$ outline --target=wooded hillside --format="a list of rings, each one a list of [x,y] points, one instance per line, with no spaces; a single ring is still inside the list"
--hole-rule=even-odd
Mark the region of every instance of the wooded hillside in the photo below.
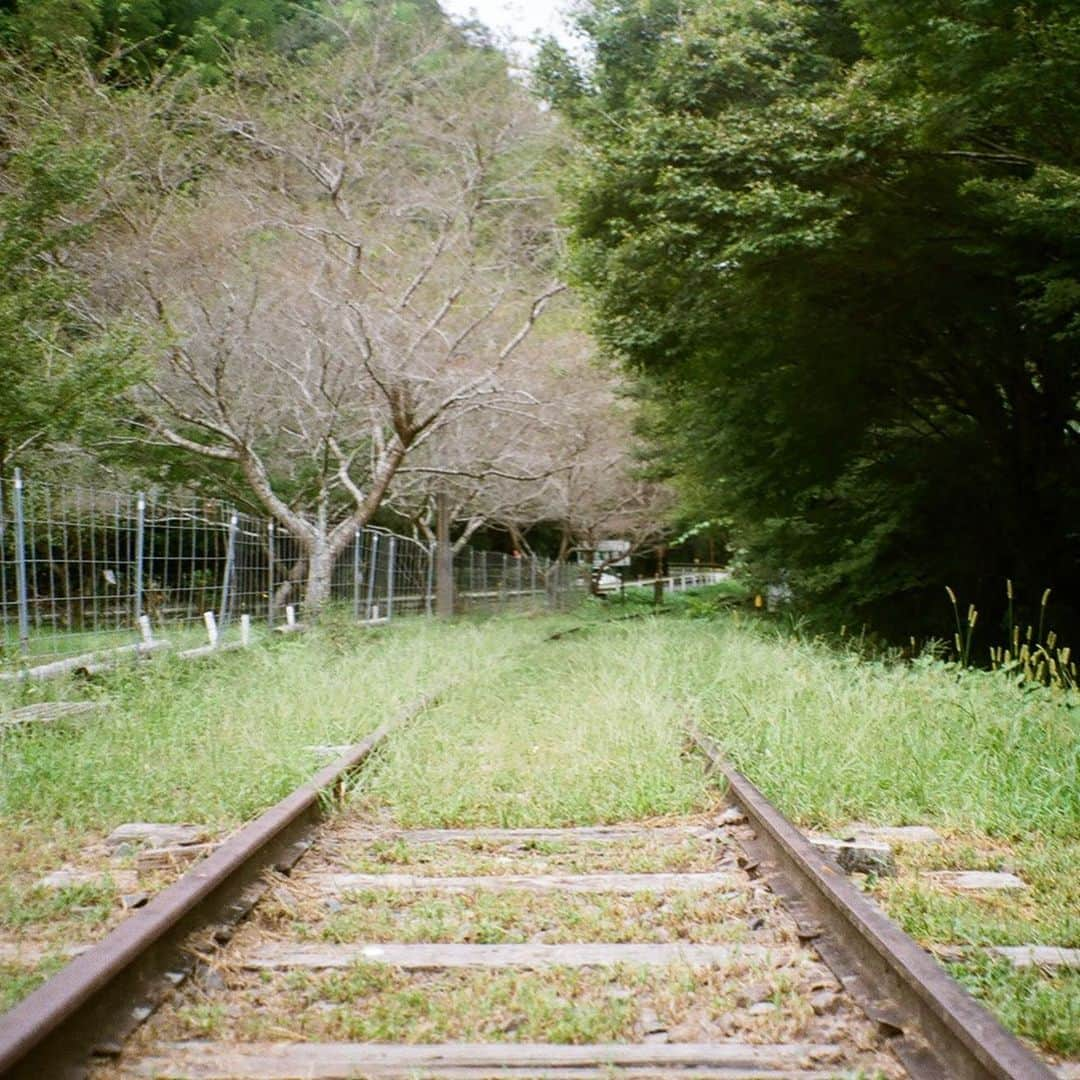
[[[835,625],[868,622],[896,636],[949,631],[946,584],[995,624],[1011,579],[1021,624],[1051,586],[1061,626],[1080,586],[1080,20],[1072,4],[969,0],[944,5],[883,0],[590,0],[577,17],[589,49],[579,62],[551,42],[541,50],[532,91],[513,78],[482,27],[451,25],[433,0],[128,0],[8,0],[0,6],[0,476],[17,466],[105,469],[139,483],[183,484],[272,516],[304,546],[312,601],[351,531],[381,515],[430,537],[436,498],[451,500],[458,543],[494,525],[519,549],[538,525],[553,556],[620,534],[645,542],[718,521],[743,573]],[[642,471],[633,428],[651,447]]]

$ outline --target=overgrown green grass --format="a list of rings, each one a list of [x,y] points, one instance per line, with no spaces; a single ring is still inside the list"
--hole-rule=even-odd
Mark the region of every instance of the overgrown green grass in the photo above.
[[[871,886],[903,926],[924,942],[968,947],[960,974],[1013,1027],[1051,1051],[1077,1053],[1077,977],[1013,973],[980,951],[986,944],[1080,944],[1080,700],[1038,687],[1021,690],[997,674],[957,670],[926,659],[911,665],[876,663],[781,634],[747,608],[734,610],[716,590],[679,597],[674,615],[654,619],[647,601],[592,601],[572,617],[402,623],[384,631],[365,631],[331,622],[314,634],[196,665],[163,659],[110,677],[86,691],[110,700],[106,713],[4,737],[0,743],[0,819],[16,846],[7,866],[38,869],[37,837],[48,836],[52,863],[85,835],[133,819],[198,821],[223,828],[251,816],[311,775],[319,761],[308,746],[353,742],[406,702],[453,676],[461,682],[445,702],[397,734],[364,774],[354,799],[386,809],[405,825],[572,825],[654,817],[698,810],[712,798],[700,761],[683,753],[681,725],[696,719],[784,811],[804,826],[834,829],[856,820],[885,824],[928,823],[946,832],[945,845],[901,857],[902,880]],[[920,884],[919,871],[946,866],[1015,870],[1030,887],[1008,898],[949,897]],[[48,919],[35,896],[10,888],[2,904],[12,924],[22,911]],[[587,629],[555,640],[545,638],[574,624]],[[59,689],[26,687],[17,693],[55,695]]]
[[[98,938],[120,917],[120,890],[109,881],[53,891],[35,884],[42,875],[68,864],[87,871],[112,873],[115,868],[94,845],[105,832],[126,821],[191,821],[220,833],[257,814],[311,776],[326,759],[313,748],[353,743],[412,701],[455,680],[481,679],[497,667],[503,654],[540,637],[530,620],[521,618],[443,626],[417,619],[381,630],[365,630],[332,618],[308,636],[275,639],[263,646],[191,663],[163,655],[138,666],[131,664],[87,685],[74,680],[3,685],[7,705],[81,696],[99,697],[104,709],[76,719],[0,732],[0,937],[36,946],[44,960],[30,966],[11,964],[0,970],[0,999],[11,1004],[57,967],[64,946]]]
[[[704,805],[707,795],[701,761],[683,758],[678,703],[658,690],[666,679],[667,649],[663,628],[642,629],[640,623],[623,623],[535,647],[513,657],[490,683],[473,683],[394,738],[376,767],[364,778],[363,793],[388,804],[402,824],[528,826],[557,826],[616,821],[687,812]]]
[[[666,689],[721,742],[729,756],[789,812],[807,825],[858,819],[893,824],[933,819],[937,824],[1019,839],[1034,833],[1066,839],[1080,836],[1080,702],[1035,686],[1024,693],[996,673],[957,670],[929,660],[907,665],[876,663],[779,635],[762,622],[739,614],[701,624],[683,621],[641,627],[644,648],[655,634],[664,637]]]
[[[469,679],[488,669],[505,652],[538,635],[527,619],[506,619],[495,630],[491,624],[460,624],[452,630],[420,619],[386,630],[367,630],[331,623],[314,634],[278,640],[265,647],[189,664],[167,656],[104,678],[89,690],[107,702],[102,712],[69,721],[0,734],[0,819],[48,822],[76,829],[108,829],[126,820],[192,821],[216,825],[231,825],[256,813],[309,777],[320,760],[311,747],[355,742],[411,700],[456,678]],[[49,696],[58,692],[53,684],[40,690]]]
[[[1074,1056],[1080,1054],[1080,972],[1049,974],[1033,969],[1017,971],[1005,960],[974,954],[963,962],[948,965],[952,974],[994,1011],[1007,1027],[1040,1046],[1059,1054]]]
[[[666,690],[719,741],[729,756],[789,815],[802,825],[837,830],[853,820],[885,824],[926,823],[945,831],[944,845],[901,853],[901,879],[875,883],[874,892],[905,929],[923,943],[965,947],[965,959],[953,969],[1012,1028],[1048,1051],[1080,1054],[1080,974],[1019,973],[985,955],[988,944],[1045,944],[1080,947],[1080,698],[1034,685],[1022,690],[998,673],[960,670],[928,659],[907,665],[871,662],[777,633],[768,623],[741,613],[702,623],[679,621],[640,627],[645,639],[662,632],[668,659]],[[949,896],[920,881],[919,871],[940,868],[1007,870],[1019,873],[1029,888],[1012,894]]]

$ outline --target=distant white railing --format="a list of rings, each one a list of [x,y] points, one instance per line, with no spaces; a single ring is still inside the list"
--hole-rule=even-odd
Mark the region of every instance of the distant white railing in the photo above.
[[[708,570],[689,568],[670,568],[669,573],[661,577],[624,579],[619,586],[612,585],[600,588],[602,592],[615,592],[622,588],[631,588],[654,587],[657,581],[662,582],[666,591],[679,592],[718,584],[731,579],[730,571],[712,569]]]

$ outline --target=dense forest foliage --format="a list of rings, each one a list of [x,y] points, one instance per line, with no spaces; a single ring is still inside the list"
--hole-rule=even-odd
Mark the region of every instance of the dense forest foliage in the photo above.
[[[571,119],[588,150],[573,186],[577,278],[594,300],[598,335],[642,380],[657,469],[672,475],[697,514],[727,521],[733,543],[762,580],[784,580],[806,605],[850,622],[861,615],[898,633],[935,626],[946,584],[990,609],[1012,577],[1018,594],[1034,605],[1047,585],[1075,606],[1080,590],[1080,11],[1069,2],[869,0],[592,0],[579,20],[596,62],[580,67],[549,43],[539,71],[545,94]]]
[[[313,0],[4,0],[0,5],[0,41],[27,60],[43,65],[54,63],[57,50],[69,55],[76,52],[95,64],[101,73],[116,81],[146,76],[164,66],[182,65],[195,68],[204,79],[224,76],[231,52],[242,43],[257,45],[281,55],[296,55],[328,38],[318,19],[319,5]]]
[[[0,185],[0,343],[4,376],[0,384],[0,476],[33,450],[66,442],[84,445],[127,413],[124,395],[147,370],[146,337],[132,321],[89,301],[94,244],[148,208],[157,213],[172,196],[192,187],[215,148],[175,108],[205,83],[216,81],[236,50],[259,43],[275,58],[304,38],[313,47],[321,38],[313,24],[297,37],[287,33],[314,10],[281,0],[5,0],[0,3]],[[166,156],[191,168],[164,169]]]

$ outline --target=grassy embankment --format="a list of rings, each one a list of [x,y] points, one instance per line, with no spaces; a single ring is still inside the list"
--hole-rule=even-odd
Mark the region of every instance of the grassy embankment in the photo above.
[[[994,943],[1080,945],[1080,785],[1077,781],[1080,716],[1076,701],[1039,689],[1023,693],[998,676],[934,665],[884,666],[780,636],[750,614],[721,613],[701,618],[646,618],[592,628],[551,643],[542,634],[579,620],[507,619],[447,626],[405,623],[380,636],[341,632],[182,670],[164,666],[102,689],[116,699],[105,724],[95,721],[4,745],[2,812],[17,841],[49,836],[59,855],[85,831],[136,818],[194,820],[228,824],[254,812],[310,773],[316,761],[305,745],[348,741],[449,669],[477,674],[440,706],[398,735],[367,774],[358,798],[378,804],[407,824],[565,824],[651,817],[694,810],[709,801],[699,762],[680,755],[680,721],[693,714],[783,809],[804,826],[836,830],[853,821],[933,824],[946,834],[944,845],[901,853],[901,877],[867,884],[906,928],[924,943],[969,947],[969,955],[953,968],[1014,1028],[1048,1050],[1080,1055],[1080,975],[1017,974],[979,948]],[[1018,895],[953,896],[919,883],[919,869],[956,867],[1016,870],[1030,887]],[[36,902],[39,922],[48,922],[47,901],[8,886],[1,905],[7,924]],[[705,615],[713,609],[707,596],[679,599],[681,614]],[[594,621],[636,610],[612,600]],[[7,872],[42,862],[39,849]],[[507,658],[493,669],[485,667],[496,654]]]
[[[962,671],[929,661],[909,666],[871,663],[771,633],[749,620],[710,623],[673,622],[663,630],[670,657],[670,689],[724,746],[735,761],[799,824],[840,832],[850,822],[931,824],[945,833],[945,844],[901,851],[899,878],[867,883],[905,929],[924,944],[963,947],[965,958],[948,966],[1011,1027],[1048,1051],[1080,1055],[1080,973],[1015,972],[1007,962],[988,958],[982,946],[1036,944],[1080,947],[1080,698],[1033,687],[1022,691],[998,674]],[[1022,893],[954,895],[929,886],[917,876],[923,869],[1013,870],[1029,885]]]

